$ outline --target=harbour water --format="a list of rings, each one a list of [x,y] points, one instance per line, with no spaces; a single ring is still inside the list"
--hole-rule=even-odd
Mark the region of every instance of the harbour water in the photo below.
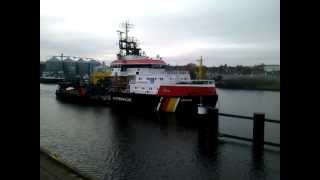
[[[180,119],[173,115],[158,115],[141,112],[131,112],[127,109],[117,110],[101,106],[89,106],[63,103],[56,100],[54,92],[57,86],[40,84],[40,145],[49,150],[79,169],[83,172],[99,179],[273,179],[280,179],[280,148],[266,148],[263,154],[258,156],[252,151],[250,143],[225,139],[213,150],[208,151],[199,144],[197,124],[191,120]],[[275,119],[280,119],[280,93],[267,91],[247,91],[218,89],[219,97],[218,105],[220,112],[252,116],[254,112],[266,112],[266,118]],[[252,121],[239,119],[220,117],[220,132],[246,137],[252,137]],[[280,143],[280,124],[267,124],[265,135],[268,141]]]

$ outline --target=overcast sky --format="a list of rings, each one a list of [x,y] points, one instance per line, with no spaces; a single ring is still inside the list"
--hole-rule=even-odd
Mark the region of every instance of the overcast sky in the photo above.
[[[41,0],[40,4],[40,60],[46,60],[49,56],[63,54],[67,55],[94,58],[108,62],[115,59],[118,51],[118,35],[116,31],[121,29],[120,24],[127,20],[135,26],[131,29],[129,35],[139,38],[140,46],[149,57],[154,57],[158,54],[168,63],[173,65],[178,64],[197,63],[196,59],[203,55],[204,64],[209,66],[225,64],[232,65],[280,64],[280,0],[154,0],[118,0],[114,1],[102,0]]]

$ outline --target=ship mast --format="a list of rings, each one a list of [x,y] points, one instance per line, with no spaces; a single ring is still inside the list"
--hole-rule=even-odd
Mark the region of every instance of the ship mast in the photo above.
[[[140,51],[141,49],[137,47],[137,39],[136,39],[133,37],[129,37],[128,33],[130,28],[133,28],[133,24],[130,24],[127,20],[126,22],[121,24],[121,25],[124,29],[124,31],[117,31],[119,34],[119,48],[120,50],[118,55],[118,59],[120,59],[125,56],[132,55],[140,56],[141,55]],[[123,35],[125,32],[125,36],[123,39]]]
[[[124,50],[122,35],[124,32],[117,30],[117,31],[119,34],[119,47],[120,51],[119,49],[119,54],[116,55],[118,55],[118,59],[120,59],[123,55],[123,48]]]
[[[133,26],[133,24],[129,24],[128,20],[127,22],[123,23],[122,26],[124,26],[125,30],[126,35],[125,33],[126,37],[127,42],[128,40],[128,36],[129,28],[132,28]]]

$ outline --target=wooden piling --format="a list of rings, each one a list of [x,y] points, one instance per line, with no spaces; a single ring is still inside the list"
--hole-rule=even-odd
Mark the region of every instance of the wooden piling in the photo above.
[[[264,144],[264,130],[265,118],[265,114],[261,113],[254,113],[253,121],[254,119],[253,128],[253,146],[256,148],[263,148]]]

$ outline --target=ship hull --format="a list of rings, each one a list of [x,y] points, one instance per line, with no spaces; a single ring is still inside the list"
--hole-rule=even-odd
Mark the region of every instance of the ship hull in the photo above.
[[[78,94],[70,93],[63,91],[57,90],[55,94],[56,94],[56,99],[63,102],[79,104],[83,104],[98,105],[105,105],[109,103],[104,96],[94,96],[82,95]]]
[[[218,95],[204,96],[181,96],[169,97],[154,95],[137,94],[129,93],[112,93],[95,97],[82,96],[71,94],[64,93],[57,91],[56,94],[57,99],[62,101],[78,103],[103,104],[120,109],[126,110],[149,111],[167,112],[184,113],[189,112],[193,113],[197,113],[197,108],[200,103],[208,107],[215,107],[218,99]]]
[[[195,113],[197,112],[198,106],[200,103],[204,106],[211,107],[215,107],[218,99],[218,95],[202,96],[179,96],[171,97],[173,96],[168,97],[155,95],[135,94],[124,94],[119,93],[110,95],[110,104],[115,107],[119,107],[121,108],[127,106],[131,109],[135,109],[141,111],[152,111],[167,112],[184,113],[188,112]]]
[[[57,84],[64,81],[64,79],[60,78],[46,78],[40,77],[40,83],[51,84]]]

